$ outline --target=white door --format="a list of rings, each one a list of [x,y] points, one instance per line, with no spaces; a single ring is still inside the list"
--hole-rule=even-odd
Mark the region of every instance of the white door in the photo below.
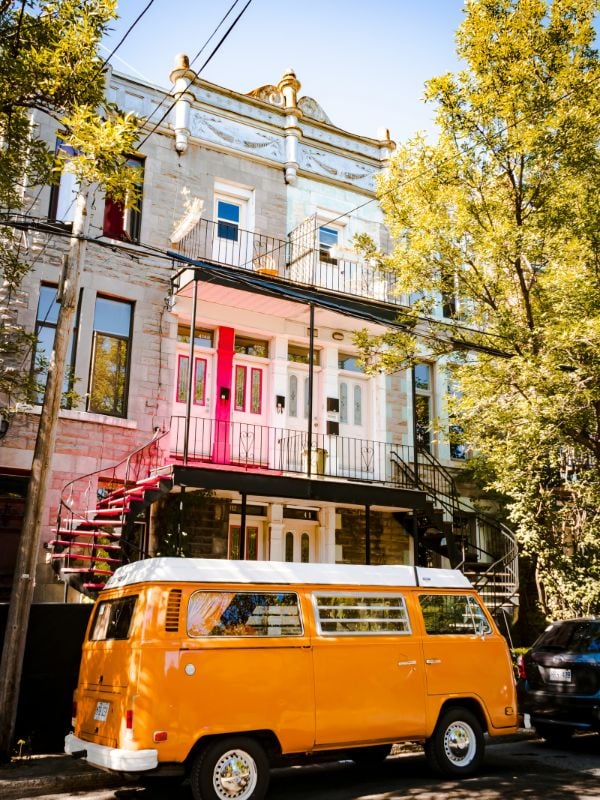
[[[232,383],[232,393],[231,460],[235,463],[265,467],[269,465],[270,440],[271,436],[268,421],[266,398],[268,394],[267,380],[268,376],[267,364],[239,354],[234,357]]]
[[[288,435],[282,439],[281,446],[282,450],[281,457],[283,468],[292,471],[306,471],[307,467],[308,434],[308,425],[310,405],[309,399],[309,366],[290,365],[288,372],[287,413]],[[323,447],[321,432],[318,427],[318,413],[320,394],[320,373],[315,369],[313,373],[313,402],[312,406],[313,418],[313,450]]]
[[[213,354],[202,348],[196,348],[194,354],[194,364],[188,445],[188,458],[204,458],[209,456],[211,451],[212,432],[211,411],[213,400],[214,367]],[[189,349],[182,347],[177,347],[176,376],[174,389],[171,434],[171,448],[175,455],[182,456],[184,447],[185,422],[188,394],[189,366]]]
[[[369,399],[370,387],[368,377],[353,374],[352,376],[341,376],[339,380],[339,442],[330,442],[330,447],[335,454],[337,474],[352,477],[367,479],[373,476],[376,462],[379,455],[376,451],[376,445],[370,440],[370,404]]]
[[[289,520],[284,520],[284,557],[286,562],[309,563],[316,561],[316,531],[317,523],[297,520]]]
[[[251,270],[252,266],[252,244],[251,237],[247,230],[247,203],[243,200],[226,195],[216,194],[215,199],[214,212],[215,226],[213,242],[213,260],[223,264],[234,266],[244,266]]]

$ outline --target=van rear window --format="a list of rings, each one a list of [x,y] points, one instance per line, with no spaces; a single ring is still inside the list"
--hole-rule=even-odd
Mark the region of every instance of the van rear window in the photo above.
[[[198,591],[191,595],[188,606],[187,619],[187,634],[192,637],[214,636],[244,636],[267,637],[299,636],[303,633],[297,594],[285,592],[264,592]]]
[[[481,607],[475,598],[469,595],[449,595],[437,594],[419,596],[426,632],[430,635],[441,635],[445,634],[460,635],[471,635],[492,634],[492,629]]]
[[[353,593],[322,593],[314,596],[320,632],[324,634],[409,634],[411,630],[404,597],[400,595]]]
[[[92,640],[109,640],[113,639],[122,640],[129,638],[134,609],[137,599],[137,595],[114,600],[104,601],[99,603],[89,637]]]

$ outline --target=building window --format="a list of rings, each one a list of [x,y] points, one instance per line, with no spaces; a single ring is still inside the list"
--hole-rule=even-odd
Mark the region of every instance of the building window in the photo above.
[[[194,345],[200,347],[210,348],[214,347],[214,332],[211,330],[195,328]],[[177,331],[177,341],[181,343],[189,344],[190,340],[190,326],[185,326],[179,325]]]
[[[135,207],[126,208],[124,203],[114,200],[107,195],[105,202],[103,225],[103,235],[113,239],[132,242],[138,242],[140,238],[141,220],[141,209],[143,182],[144,160],[137,157],[129,157],[126,162],[128,166],[137,170],[137,177],[136,181],[139,191]]]
[[[245,411],[246,405],[246,367],[242,366],[235,366],[235,398],[234,407],[236,411]]]
[[[245,553],[244,558],[247,560],[257,560],[258,556],[258,526],[247,526],[245,538]],[[229,549],[229,559],[239,560],[242,556],[240,554],[240,544],[241,526],[233,524],[230,528]]]
[[[308,533],[304,532],[301,536],[301,563],[309,563],[310,559],[310,538]]]
[[[432,369],[431,365],[423,363],[419,363],[414,365],[415,397],[415,423],[418,443],[427,450],[431,452],[431,427],[433,416],[432,401],[433,403]]]
[[[250,408],[250,412],[256,414],[260,414],[262,409],[261,408],[262,404],[261,400],[262,396],[262,369],[251,369],[251,390],[250,394],[251,398]]]
[[[234,350],[237,354],[241,354],[266,358],[268,357],[268,341],[248,337],[236,336],[234,344]]]
[[[310,364],[310,352],[309,348],[290,344],[288,346],[288,361],[295,363]],[[320,351],[314,348],[313,353],[313,364],[318,367],[320,363]]]
[[[354,400],[353,404],[354,420],[354,425],[362,425],[362,387],[359,385],[355,385],[353,390]]]
[[[347,383],[343,382],[339,386],[340,411],[339,412],[340,416],[339,418],[341,423],[348,423],[348,387]]]
[[[294,535],[292,531],[287,531],[285,537],[285,562],[294,562]]]
[[[304,418],[307,419],[309,418],[310,406],[310,381],[307,376],[304,380]]]
[[[290,417],[296,418],[298,415],[298,379],[296,375],[291,375],[289,378],[289,408],[288,412]]]
[[[359,361],[359,357],[348,354],[340,353],[338,356],[338,368],[341,370],[356,372],[364,374],[365,370],[364,366]]]
[[[339,262],[331,254],[332,248],[337,247],[339,240],[339,230],[335,228],[326,226],[321,226],[319,229],[319,261],[335,265]]]
[[[206,379],[207,363],[206,359],[196,358],[195,363],[194,388],[193,401],[194,405],[205,405],[206,401]],[[177,394],[177,402],[183,403],[187,402],[188,372],[189,356],[180,355],[178,359]]]
[[[77,195],[79,191],[79,183],[73,171],[69,159],[78,154],[75,149],[57,140],[55,152],[61,156],[63,164],[58,183],[51,186],[49,212],[49,219],[69,225],[73,223]]]
[[[127,415],[127,403],[133,307],[131,303],[98,296],[95,307],[92,361],[89,394],[88,411],[122,417]]]
[[[32,365],[36,383],[41,387],[45,387],[47,380],[48,367],[53,348],[60,305],[57,301],[57,287],[41,284],[37,312],[35,333],[37,338]],[[74,369],[76,353],[76,345],[79,322],[79,305],[78,305],[73,332],[68,346],[63,385],[63,397],[61,401],[61,407],[70,408],[72,404],[69,394],[73,389],[74,381]],[[44,390],[36,393],[36,401],[41,404],[44,396]]]
[[[240,219],[240,205],[222,200],[217,200],[217,234],[220,239],[237,242],[239,237]]]

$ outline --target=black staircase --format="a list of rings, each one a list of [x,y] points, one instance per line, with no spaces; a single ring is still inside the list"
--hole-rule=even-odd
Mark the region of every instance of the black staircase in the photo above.
[[[419,561],[432,566],[439,566],[439,557],[446,557],[453,568],[460,569],[469,578],[493,613],[503,610],[512,612],[517,602],[518,584],[518,550],[514,535],[507,526],[490,516],[479,511],[460,499],[453,475],[425,447],[419,446],[417,470],[402,459],[399,453],[393,453],[396,469],[408,476],[427,496],[426,508],[416,516]],[[413,533],[414,517],[403,512],[396,517],[409,533]]]

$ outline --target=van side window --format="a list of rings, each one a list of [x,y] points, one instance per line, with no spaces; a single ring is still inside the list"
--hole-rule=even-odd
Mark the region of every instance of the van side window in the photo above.
[[[420,595],[419,600],[425,624],[426,633],[430,635],[452,634],[457,635],[479,635],[492,633],[491,627],[481,607],[474,597],[467,595],[451,595],[437,594],[435,595]]]
[[[101,602],[98,607],[89,638],[94,641],[115,639],[122,640],[129,638],[132,618],[137,596],[130,596],[114,600]]]
[[[404,597],[400,595],[344,592],[345,593],[321,593],[313,595],[316,607],[319,630],[321,634],[410,634],[411,630]]]
[[[267,637],[300,636],[303,632],[297,593],[268,592],[198,591],[192,594],[188,603],[187,620],[187,632],[190,637],[213,636],[252,636]]]

